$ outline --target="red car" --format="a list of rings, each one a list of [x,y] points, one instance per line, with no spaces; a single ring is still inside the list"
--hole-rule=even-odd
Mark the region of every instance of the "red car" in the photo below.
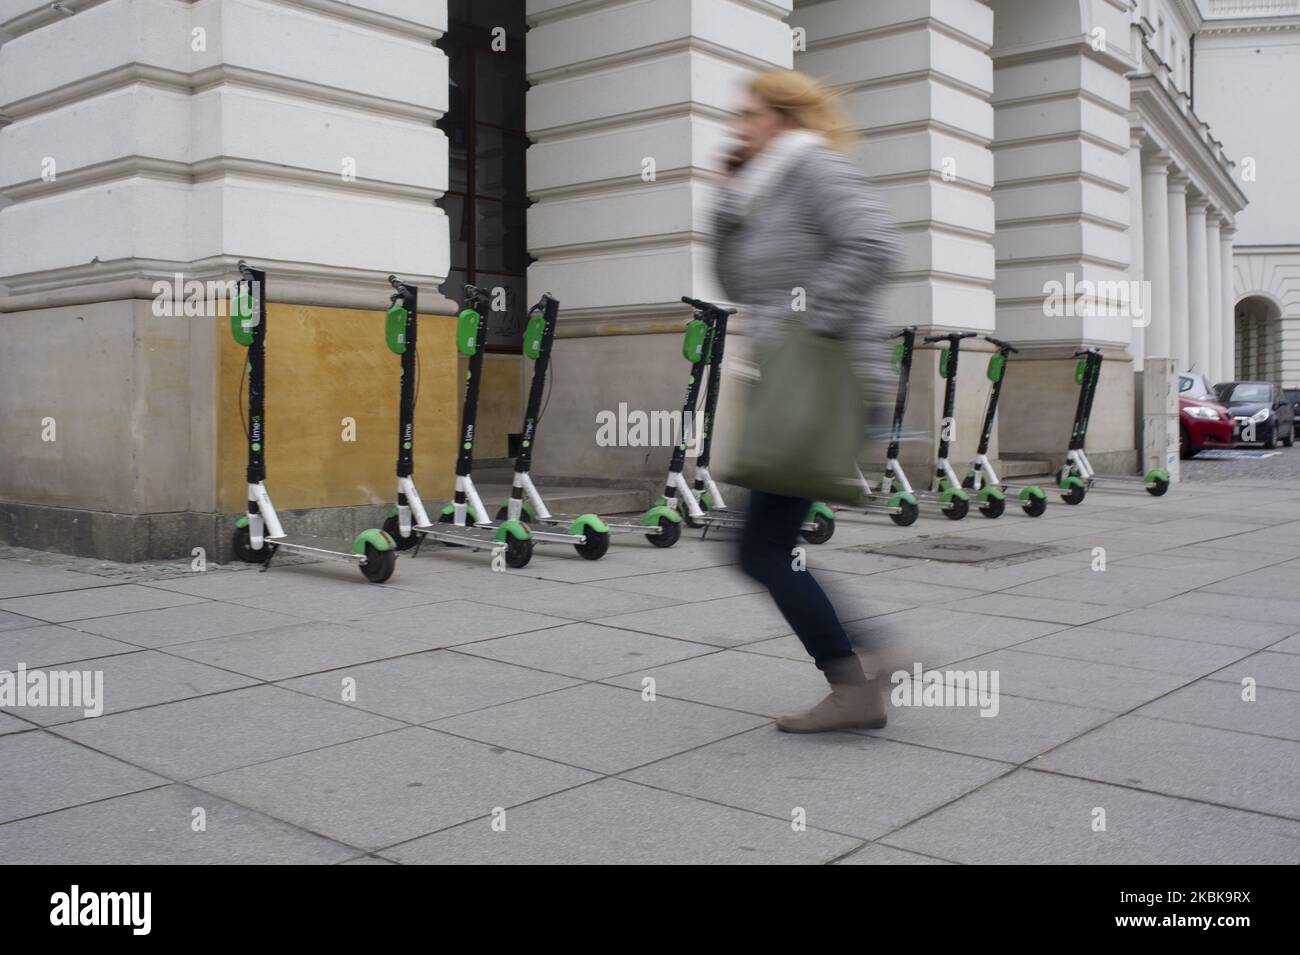
[[[1202,375],[1195,373],[1181,373],[1179,378],[1180,428],[1180,456],[1186,459],[1207,448],[1220,447],[1231,448],[1234,442],[1233,427],[1233,416],[1226,407],[1220,403]]]

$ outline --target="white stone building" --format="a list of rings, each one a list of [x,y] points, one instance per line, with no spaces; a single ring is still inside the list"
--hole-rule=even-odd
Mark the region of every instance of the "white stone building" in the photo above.
[[[863,135],[856,155],[898,217],[906,258],[888,294],[887,313],[899,324],[994,333],[1023,347],[1008,378],[995,451],[1005,460],[1057,461],[1064,450],[1073,409],[1073,351],[1098,345],[1107,358],[1088,448],[1102,470],[1136,470],[1142,447],[1141,371],[1147,358],[1167,357],[1216,381],[1248,375],[1300,386],[1300,188],[1287,167],[1300,142],[1291,101],[1300,85],[1300,0],[450,0],[0,0],[0,442],[0,502],[11,526],[60,510],[97,519],[110,537],[119,520],[160,529],[159,516],[223,513],[220,351],[210,330],[150,319],[157,279],[229,277],[241,257],[272,272],[277,300],[313,308],[379,309],[389,272],[426,286],[426,310],[450,315],[455,304],[431,292],[467,281],[509,288],[512,314],[497,328],[498,391],[520,391],[523,363],[509,354],[521,307],[547,290],[563,302],[556,374],[538,469],[557,477],[639,481],[659,474],[667,454],[596,446],[595,413],[622,403],[652,409],[679,407],[684,374],[676,355],[684,295],[715,296],[703,226],[711,175],[742,80],[754,69],[794,66],[839,88]],[[1143,319],[1091,315],[1087,293],[1059,317],[1043,304],[1051,287],[1144,282]],[[956,457],[972,453],[987,383],[973,355],[964,372]],[[932,357],[914,371],[912,424],[932,430],[940,410]],[[34,445],[30,435],[45,411],[86,425],[75,447]],[[354,500],[318,500],[320,506],[377,504],[388,491],[366,485]],[[146,542],[131,555],[177,549]]]

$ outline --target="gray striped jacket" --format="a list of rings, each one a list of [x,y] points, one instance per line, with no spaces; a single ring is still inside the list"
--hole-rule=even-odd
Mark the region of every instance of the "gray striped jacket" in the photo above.
[[[758,206],[744,215],[735,189],[720,188],[711,223],[718,279],[729,301],[737,303],[760,352],[775,344],[785,321],[794,318],[845,341],[859,378],[873,424],[881,423],[892,405],[897,379],[889,365],[889,332],[877,314],[877,294],[899,254],[899,242],[892,221],[859,168],[843,155],[820,143],[800,153],[765,193]],[[795,288],[806,290],[805,311],[796,311]]]

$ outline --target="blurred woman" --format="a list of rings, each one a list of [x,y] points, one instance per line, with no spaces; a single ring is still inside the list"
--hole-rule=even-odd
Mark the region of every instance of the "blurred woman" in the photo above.
[[[793,318],[844,342],[857,372],[870,422],[879,422],[891,388],[885,334],[871,303],[897,256],[897,239],[889,219],[858,167],[840,152],[851,140],[848,120],[832,93],[804,74],[779,69],[758,75],[750,82],[737,122],[738,145],[727,159],[727,178],[720,189],[712,224],[718,279],[728,299],[740,304],[759,357],[780,345],[783,330]],[[830,685],[830,695],[807,711],[779,718],[776,725],[786,732],[811,732],[885,725],[884,675],[866,656],[860,660],[826,594],[809,571],[794,569],[792,553],[811,501],[754,490],[740,547],[742,569],[764,585]]]

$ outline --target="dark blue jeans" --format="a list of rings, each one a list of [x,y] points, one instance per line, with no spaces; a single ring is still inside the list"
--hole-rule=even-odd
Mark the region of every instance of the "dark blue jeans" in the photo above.
[[[758,491],[752,491],[747,520],[740,542],[740,561],[743,571],[766,587],[783,615],[819,668],[824,670],[829,661],[851,655],[853,647],[828,597],[809,571],[794,569],[794,549],[800,545],[799,532],[811,503],[806,500]]]

